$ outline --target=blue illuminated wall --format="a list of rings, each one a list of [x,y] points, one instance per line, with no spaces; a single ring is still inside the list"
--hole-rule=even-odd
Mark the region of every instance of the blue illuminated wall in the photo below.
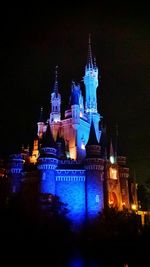
[[[103,186],[103,182],[102,182],[100,177],[99,176],[99,171],[95,171],[89,170],[87,173],[86,189],[87,193],[87,212],[88,218],[95,218],[98,214],[98,213],[102,211],[104,206]]]
[[[69,211],[68,216],[70,220],[74,223],[79,224],[84,222],[85,218],[85,194],[86,196],[85,189],[85,170],[57,170],[56,173],[56,195],[58,195],[63,203],[67,203],[67,208]]]
[[[41,174],[40,189],[40,193],[45,194],[43,193],[48,194],[55,194],[55,175],[53,170],[46,170]]]
[[[50,147],[52,142],[52,145],[54,145],[51,140],[49,141],[48,138],[51,138],[49,137],[47,132],[47,141],[45,137],[45,147],[42,147],[41,150],[41,154],[38,160],[38,168],[40,172],[40,193],[45,194],[51,194],[55,195],[55,169],[56,169],[58,164],[58,160],[56,157],[56,150],[54,147]],[[50,128],[48,128],[49,132],[50,134]],[[49,142],[48,144],[48,140]],[[50,142],[51,141],[51,144]]]
[[[19,154],[12,154],[9,159],[9,189],[11,193],[19,193],[21,189],[21,183],[23,170],[23,166],[24,162],[23,157]]]

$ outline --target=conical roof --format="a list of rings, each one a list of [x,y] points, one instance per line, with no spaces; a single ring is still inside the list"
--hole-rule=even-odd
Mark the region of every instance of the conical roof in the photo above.
[[[98,141],[97,140],[95,129],[93,120],[92,119],[90,130],[89,138],[87,143],[86,146],[95,145],[99,145]]]
[[[43,137],[41,147],[43,148],[48,147],[52,148],[56,148],[55,141],[54,141],[52,133],[50,128],[50,124],[48,123],[46,132],[43,134]]]

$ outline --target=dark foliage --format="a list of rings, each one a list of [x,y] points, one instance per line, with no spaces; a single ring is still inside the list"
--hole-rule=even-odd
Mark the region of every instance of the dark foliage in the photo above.
[[[22,255],[26,258],[33,257],[40,260],[41,258],[46,259],[48,255],[52,257],[57,254],[59,248],[61,248],[60,253],[60,258],[64,258],[69,251],[72,235],[70,224],[70,222],[67,217],[67,209],[65,205],[61,203],[58,197],[48,195],[43,197],[39,197],[38,201],[27,203],[22,196],[20,194],[10,197],[5,206],[1,209],[0,214],[1,212],[0,228],[1,244],[3,244],[3,252],[12,253],[16,253]]]

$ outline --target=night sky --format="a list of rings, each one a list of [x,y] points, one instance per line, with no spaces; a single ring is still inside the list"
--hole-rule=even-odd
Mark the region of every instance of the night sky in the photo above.
[[[127,156],[128,164],[131,168],[131,176],[135,168],[136,176],[138,181],[144,181],[150,178],[150,69],[150,25],[148,8],[145,3],[144,7],[137,4],[131,7],[126,1],[120,8],[117,4],[112,6],[98,5],[92,2],[91,4],[71,7],[67,3],[64,7],[57,3],[55,7],[46,7],[41,5],[34,7],[11,8],[5,7],[1,8],[0,59],[1,70],[0,87],[0,149],[1,154],[15,153],[22,144],[32,144],[33,139],[36,134],[39,115],[41,106],[43,106],[45,119],[49,117],[50,99],[50,95],[54,80],[54,73],[55,67],[58,63],[59,69],[59,88],[62,98],[62,110],[64,110],[68,103],[71,85],[71,81],[81,82],[81,87],[83,88],[82,79],[84,75],[84,70],[87,58],[88,38],[89,33],[91,33],[93,55],[95,55],[97,64],[99,68],[100,80],[98,91],[98,104],[99,110],[106,123],[108,133],[113,136],[115,132],[115,125],[118,124],[119,130],[119,137],[124,154]]]

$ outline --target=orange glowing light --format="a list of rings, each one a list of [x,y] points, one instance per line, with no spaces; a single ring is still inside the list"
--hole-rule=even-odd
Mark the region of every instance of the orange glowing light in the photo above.
[[[117,180],[117,170],[114,168],[110,167],[109,172],[110,178],[116,180]]]

